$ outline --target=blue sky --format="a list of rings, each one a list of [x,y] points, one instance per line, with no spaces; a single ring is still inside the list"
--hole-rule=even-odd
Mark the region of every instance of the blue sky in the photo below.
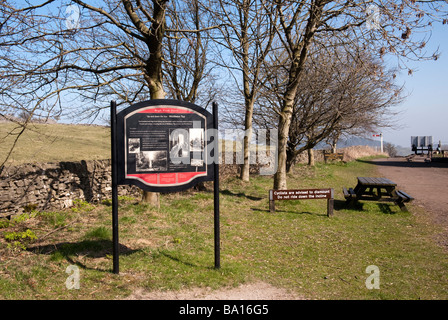
[[[411,136],[433,136],[434,143],[438,143],[439,139],[444,144],[448,145],[448,30],[448,25],[443,25],[440,23],[434,23],[434,29],[430,40],[427,46],[429,53],[438,47],[441,54],[437,61],[423,61],[408,63],[412,69],[417,69],[412,75],[408,75],[407,72],[402,72],[397,76],[398,84],[405,84],[405,91],[408,96],[404,102],[395,109],[402,113],[397,117],[397,124],[398,128],[393,130],[385,129],[383,133],[385,141],[405,147],[410,147],[410,140]]]
[[[384,141],[405,147],[410,147],[410,137],[414,135],[427,136],[433,136],[434,143],[440,140],[448,146],[448,36],[448,26],[438,22],[433,24],[433,32],[430,40],[426,47],[428,52],[432,52],[438,47],[441,54],[438,60],[411,62],[407,64],[414,70],[413,75],[408,75],[406,71],[399,73],[397,79],[397,84],[401,85],[405,85],[406,100],[395,109],[401,113],[396,119],[396,128],[392,129],[383,129]],[[396,65],[391,64],[391,67],[396,67]],[[390,61],[396,61],[394,58]],[[369,138],[377,139],[370,136]]]

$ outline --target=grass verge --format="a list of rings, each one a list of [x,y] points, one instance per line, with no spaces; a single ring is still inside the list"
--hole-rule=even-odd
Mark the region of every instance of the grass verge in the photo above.
[[[0,299],[106,299],[125,298],[136,290],[174,290],[195,287],[207,287],[216,288],[260,280],[289,289],[308,299],[448,299],[448,252],[435,244],[432,238],[440,230],[427,222],[421,208],[410,205],[410,212],[401,212],[397,206],[363,202],[354,208],[347,208],[343,202],[342,186],[355,186],[357,176],[375,176],[375,167],[369,163],[355,161],[347,163],[319,164],[312,168],[300,164],[288,178],[288,188],[335,188],[336,194],[334,217],[326,217],[326,200],[283,201],[276,203],[276,214],[268,212],[268,191],[272,185],[272,177],[254,176],[248,184],[234,177],[221,182],[221,270],[213,269],[213,192],[188,192],[162,195],[160,208],[155,208],[128,198],[121,198],[119,211],[120,241],[120,275],[112,275],[111,209],[109,201],[95,207],[79,202],[77,207],[65,212],[32,213],[14,222],[0,224]],[[15,247],[3,237],[8,232],[22,232],[30,229],[37,238],[21,242],[27,248]],[[365,282],[369,275],[365,269],[371,265],[377,266],[380,272],[380,289],[367,290]],[[73,265],[80,269],[80,288],[70,290],[66,288],[67,268]]]

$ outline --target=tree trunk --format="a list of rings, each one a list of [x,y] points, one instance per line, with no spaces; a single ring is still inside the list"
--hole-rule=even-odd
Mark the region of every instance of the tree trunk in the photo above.
[[[277,171],[274,176],[274,184],[273,188],[277,190],[282,190],[287,189],[286,175],[287,153],[287,144],[289,129],[291,120],[292,110],[292,102],[290,105],[286,104],[279,118],[278,135],[278,164]]]
[[[253,105],[254,105],[253,100],[246,105],[245,122],[245,134],[243,142],[243,155],[244,161],[241,168],[241,172],[240,176],[241,180],[248,182],[249,181],[250,167],[250,141],[252,134],[252,127]]]
[[[165,15],[167,0],[153,0],[154,9],[153,14],[153,21],[151,24],[150,32],[146,42],[150,54],[146,64],[146,69],[145,78],[148,84],[151,99],[165,99],[165,92],[163,88],[162,77],[162,43],[165,33]],[[159,193],[143,191],[142,201],[158,207],[160,208]]]
[[[336,142],[333,142],[331,146],[331,149],[332,153],[336,153],[337,151],[337,147]]]
[[[160,208],[160,198],[159,193],[151,192],[147,191],[143,191],[142,198],[142,202],[147,203],[148,203],[159,208]],[[161,84],[151,88],[151,99],[162,99],[165,97],[165,93]]]
[[[147,191],[143,191],[142,198],[142,202],[147,203],[148,203],[159,208],[160,206],[160,200],[159,193],[151,192]],[[165,93],[163,89],[163,87],[161,83],[159,83],[158,85],[151,87],[151,99],[161,99],[165,98]],[[156,80],[154,83],[156,83],[157,84]]]
[[[159,194],[160,193],[145,191],[143,191],[142,198],[142,202],[144,203],[148,203],[154,206],[160,207]]]
[[[292,53],[292,59],[288,74],[288,84],[284,96],[283,104],[279,118],[278,133],[278,168],[274,178],[274,189],[287,189],[286,173],[287,155],[287,145],[295,97],[296,96],[299,82],[313,37],[316,30],[316,25],[320,18],[324,2],[320,2],[312,5],[310,9],[310,13],[302,40],[293,44],[291,32],[292,28],[284,28],[285,34],[289,41],[289,48]]]
[[[309,148],[308,151],[308,165],[310,166],[314,166],[315,164],[314,154],[314,150],[313,148]]]
[[[254,89],[255,83],[252,84],[252,91],[251,89],[249,73],[250,75],[251,71],[249,68],[249,56],[250,44],[248,36],[249,20],[249,1],[245,0],[242,4],[242,15],[240,23],[241,23],[241,33],[242,57],[243,67],[242,65],[243,77],[243,84],[245,104],[245,133],[243,141],[243,163],[241,167],[240,179],[247,182],[249,181],[250,167],[250,141],[252,133],[252,121],[254,101]]]
[[[297,156],[297,152],[293,147],[292,149],[290,145],[287,149],[287,156],[286,171],[287,173],[291,173],[292,171],[292,169],[296,161],[295,161]]]

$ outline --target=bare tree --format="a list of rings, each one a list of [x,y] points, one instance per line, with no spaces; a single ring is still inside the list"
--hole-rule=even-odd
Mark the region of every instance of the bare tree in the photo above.
[[[334,133],[363,132],[370,131],[374,128],[391,126],[394,113],[392,108],[402,101],[401,89],[395,85],[393,72],[386,70],[383,64],[365,51],[356,52],[352,47],[347,50],[338,50],[329,55],[310,56],[307,65],[307,70],[301,83],[290,127],[287,151],[287,172],[291,169],[298,154],[311,149]]]
[[[79,0],[73,0],[73,4],[68,7],[52,0],[42,1],[38,4],[17,7],[8,1],[3,1],[0,13],[2,18],[0,44],[2,60],[0,64],[0,113],[10,111],[18,107],[28,111],[30,115],[55,114],[66,110],[62,103],[72,100],[77,101],[84,100],[83,106],[71,109],[77,117],[96,118],[107,105],[110,100],[116,99],[119,105],[128,105],[148,98],[155,99],[164,98],[166,94],[163,82],[164,48],[167,34],[176,35],[188,32],[197,33],[202,30],[180,30],[175,20],[167,20],[168,11],[171,17],[178,16],[174,2],[169,9],[168,0],[135,1],[127,0],[105,0],[94,4]],[[153,203],[158,203],[158,194],[145,192],[144,199]],[[27,123],[22,123],[24,129]]]
[[[199,0],[194,0],[186,2],[173,2],[173,8],[168,12],[169,18],[173,25],[171,28],[174,31],[167,31],[166,40],[164,64],[164,76],[166,80],[164,84],[167,89],[167,95],[172,98],[199,104],[207,108],[216,99],[219,90],[216,89],[216,80],[213,72],[214,64],[211,58],[212,54],[210,44],[212,35],[208,33],[213,32],[212,18],[207,7],[203,7]]]
[[[330,138],[334,139],[342,133],[358,133],[371,130],[375,128],[388,126],[394,113],[390,108],[402,101],[400,88],[394,85],[394,76],[392,71],[388,71],[380,60],[362,48],[351,47],[329,46],[332,41],[326,40],[323,47],[314,44],[308,60],[305,65],[302,77],[295,99],[288,136],[287,153],[287,172],[290,171],[298,155],[305,151],[310,151],[320,142]],[[274,126],[281,111],[282,94],[282,86],[279,82],[285,75],[286,69],[278,68],[271,80],[270,85],[265,87],[261,101],[266,101],[258,107],[254,117],[256,123],[270,122]],[[309,160],[312,165],[312,154]],[[277,91],[277,96],[272,94]]]
[[[390,143],[385,143],[384,147],[384,151],[390,156],[388,157],[396,157],[398,153],[395,145]]]
[[[281,50],[286,52],[288,59],[286,65],[287,77],[283,88],[281,106],[278,123],[278,169],[274,177],[274,189],[286,189],[287,155],[289,132],[294,111],[295,100],[303,75],[310,50],[318,34],[323,38],[331,37],[345,45],[355,43],[381,55],[387,53],[406,58],[421,59],[423,44],[427,39],[418,39],[413,36],[415,30],[424,31],[429,29],[428,22],[441,21],[445,14],[444,1],[432,1],[428,3],[424,3],[413,1],[402,1],[400,5],[393,1],[383,1],[376,3],[369,1],[332,1],[322,0],[300,1],[276,0],[275,3],[280,22],[276,30],[281,46]],[[379,21],[375,21],[372,26],[367,10],[371,4],[378,10]],[[276,55],[272,55],[273,59],[272,65],[278,64],[282,61],[276,61]],[[370,27],[365,27],[368,22]]]
[[[244,181],[249,181],[250,140],[252,135],[252,128],[254,105],[257,99],[259,91],[263,84],[262,73],[262,69],[266,57],[270,51],[272,42],[275,36],[274,28],[276,20],[274,11],[271,5],[267,5],[264,1],[258,0],[232,0],[228,1],[218,0],[218,7],[214,11],[214,15],[216,20],[215,24],[220,25],[221,35],[214,40],[223,48],[226,56],[221,58],[222,63],[232,74],[235,81],[244,100],[244,115],[243,117],[245,133],[243,140],[243,161],[240,178]],[[230,53],[231,59],[227,58],[228,53]],[[234,120],[234,114],[230,117]]]

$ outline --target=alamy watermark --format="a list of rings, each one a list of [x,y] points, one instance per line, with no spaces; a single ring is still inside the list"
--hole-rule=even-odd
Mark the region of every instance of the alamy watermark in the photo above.
[[[380,29],[380,10],[378,6],[374,4],[370,4],[367,8],[365,12],[366,14],[366,28],[369,30],[375,30]]]
[[[69,265],[66,269],[66,273],[70,275],[66,278],[65,285],[68,290],[76,289],[80,289],[80,271],[78,266],[74,265]]]
[[[365,282],[366,288],[370,290],[373,289],[380,289],[380,272],[378,267],[374,265],[370,265],[366,268],[365,273],[370,274],[367,278]]]
[[[80,11],[79,6],[75,5],[70,5],[66,8],[65,13],[69,15],[66,19],[65,21],[67,29],[72,30],[74,30],[80,28]]]
[[[200,122],[195,127],[194,123],[192,129],[185,129],[179,128],[170,132],[169,138],[172,146],[170,149],[170,159],[173,164],[181,164],[202,165],[203,161],[209,164],[215,163],[224,164],[244,164],[244,138],[248,136],[249,142],[249,154],[248,163],[254,165],[259,165],[259,171],[260,175],[271,175],[276,173],[277,169],[278,141],[278,129],[272,129],[245,130],[239,129],[226,129],[220,132],[215,129],[207,129],[206,132],[200,127]],[[208,140],[205,142],[204,133]]]

